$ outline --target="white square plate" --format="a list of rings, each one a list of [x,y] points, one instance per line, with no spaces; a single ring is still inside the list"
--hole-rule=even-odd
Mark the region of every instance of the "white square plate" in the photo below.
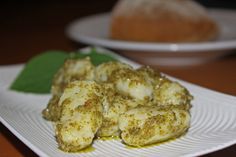
[[[42,109],[45,108],[50,96],[50,95],[27,94],[19,92],[11,91],[8,88],[10,84],[22,68],[24,65],[16,65],[12,66],[0,66],[0,121],[14,134],[36,153],[40,156],[58,156],[56,157],[74,156],[78,157],[99,156],[103,157],[106,156],[113,157],[124,156],[128,157],[145,156],[175,156],[197,156],[201,155],[225,148],[236,143],[236,97],[220,93],[194,85],[174,78],[170,78],[178,81],[188,89],[194,97],[193,106],[191,110],[191,126],[187,134],[177,139],[155,146],[144,148],[128,148],[118,140],[109,140],[107,141],[97,140],[93,143],[94,151],[83,153],[66,153],[59,150],[54,135],[52,124],[43,119],[41,113]],[[136,67],[139,65],[115,54],[109,51],[102,50],[116,57],[120,60],[130,64]]]

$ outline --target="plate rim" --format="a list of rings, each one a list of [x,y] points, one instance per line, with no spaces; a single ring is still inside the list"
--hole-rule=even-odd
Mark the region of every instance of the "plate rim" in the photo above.
[[[109,17],[111,13],[109,12],[105,12],[107,13],[100,13],[88,16],[83,17],[75,20],[68,24],[65,29],[65,34],[71,39],[77,42],[80,42],[86,44],[100,46],[113,49],[126,50],[138,52],[148,51],[149,52],[159,52],[159,51],[167,53],[179,52],[186,53],[192,53],[208,51],[210,52],[226,50],[231,50],[235,48],[236,48],[236,39],[234,40],[216,41],[211,41],[199,43],[160,43],[142,42],[126,41],[116,40],[112,40],[108,38],[105,38],[93,37],[81,34],[76,34],[76,30],[78,31],[77,27],[82,23],[86,23],[89,20],[97,19],[98,18],[104,18],[102,19],[109,18]],[[229,9],[211,8],[207,10],[214,13],[212,14],[216,14],[213,12],[224,14],[235,14],[236,17],[236,11],[231,9]]]

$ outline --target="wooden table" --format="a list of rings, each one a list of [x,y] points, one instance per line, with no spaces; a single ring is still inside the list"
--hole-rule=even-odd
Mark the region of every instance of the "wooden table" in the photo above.
[[[0,55],[1,53],[0,61],[0,65],[14,64],[25,62],[33,56],[45,50],[56,49],[70,51],[83,47],[84,45],[72,42],[65,35],[64,30],[67,24],[77,18],[95,13],[109,11],[114,3],[116,1],[108,1],[108,0],[101,4],[93,5],[92,1],[88,1],[85,3],[80,2],[62,3],[49,2],[27,3],[21,4],[16,2],[14,3],[5,3],[1,6],[0,11],[1,22],[0,23]],[[164,72],[171,75],[190,82],[215,90],[236,96],[236,56],[234,52],[233,54],[205,64],[193,66],[187,66],[179,68],[173,67],[155,67]],[[33,152],[12,134],[6,127],[1,124],[0,127],[0,156],[10,157],[33,156],[38,156]],[[236,156],[236,145],[232,146],[224,149],[207,155],[206,156]]]

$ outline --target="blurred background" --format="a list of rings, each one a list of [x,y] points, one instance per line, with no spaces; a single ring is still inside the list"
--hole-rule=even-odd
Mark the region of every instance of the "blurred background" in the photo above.
[[[6,59],[0,63],[1,64],[21,63],[26,61],[34,55],[48,49],[58,49],[70,51],[79,48],[85,45],[80,44],[76,44],[70,41],[65,35],[64,30],[67,25],[74,20],[84,16],[104,12],[109,12],[112,8],[116,1],[117,0],[88,0],[84,1],[80,0],[5,0],[0,2],[0,42],[1,48],[0,52]],[[198,0],[198,2],[208,7],[212,7],[234,9],[236,8],[236,2],[228,0]],[[31,42],[38,43],[38,46],[28,44]],[[13,55],[22,55],[19,58],[11,57]],[[48,30],[53,29],[53,32]]]

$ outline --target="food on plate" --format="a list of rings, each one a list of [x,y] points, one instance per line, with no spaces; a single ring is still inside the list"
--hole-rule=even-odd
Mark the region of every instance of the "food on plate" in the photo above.
[[[65,89],[59,101],[58,105],[61,109],[61,113],[60,120],[56,125],[56,136],[59,146],[62,150],[67,151],[74,152],[82,149],[90,145],[94,138],[96,133],[101,126],[103,117],[102,114],[103,110],[102,105],[102,98],[101,100],[102,93],[101,86],[93,81],[74,81],[69,83]]]
[[[82,60],[68,59],[67,59],[63,65],[58,71],[55,75],[53,80],[52,83],[51,92],[53,96],[50,100],[48,104],[48,106],[43,112],[44,117],[49,120],[56,121],[60,118],[61,111],[59,110],[58,103],[59,99],[61,96],[63,92],[66,85],[73,80],[82,80],[84,79],[89,80],[93,80],[93,72],[94,66],[91,62],[89,58],[86,58]]]
[[[168,79],[164,78],[161,82],[157,89],[153,91],[153,102],[159,105],[160,106],[176,106],[180,107],[181,106],[187,109],[191,108],[190,107],[190,102],[192,99],[192,97],[187,90],[187,89],[180,85],[179,83],[171,81]]]
[[[145,66],[135,69],[130,65],[116,61],[105,62],[97,66],[93,65],[88,57],[84,59],[67,59],[64,64],[55,75],[52,85],[52,97],[47,106],[43,111],[43,115],[45,119],[55,122],[55,134],[60,149],[67,152],[75,152],[85,148],[92,144],[93,140],[97,137],[120,137],[123,142],[128,145],[138,147],[164,141],[181,136],[187,131],[190,126],[190,112],[192,96],[185,87],[176,82],[172,81],[161,73],[147,66]]]
[[[113,8],[112,12],[110,28],[110,38],[118,40],[136,41],[145,42],[197,42],[213,40],[217,38],[219,30],[216,22],[209,15],[206,9],[202,6],[196,2],[192,0],[119,0],[117,4]]]
[[[161,108],[157,106],[144,106],[132,109],[131,109],[120,116],[119,121],[119,127],[121,131],[121,137],[124,142],[132,146],[141,146],[155,143],[167,140],[168,139],[177,137],[184,133],[188,129],[190,121],[190,116],[189,112],[183,109],[177,108]]]

